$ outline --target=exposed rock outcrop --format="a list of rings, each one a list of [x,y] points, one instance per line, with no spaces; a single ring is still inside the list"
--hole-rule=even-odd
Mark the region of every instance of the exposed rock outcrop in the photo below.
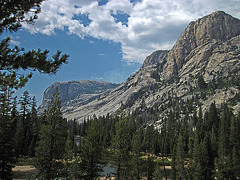
[[[218,107],[224,103],[229,103],[237,114],[240,110],[238,97],[240,92],[240,20],[233,17],[221,11],[218,11],[189,24],[185,30],[180,36],[173,48],[169,51],[157,51],[148,56],[140,70],[127,79],[126,82],[107,93],[101,95],[95,100],[64,113],[64,116],[69,119],[75,119],[82,120],[94,114],[98,116],[109,114],[116,114],[122,101],[127,112],[143,111],[147,108],[156,107],[156,108],[165,107],[159,119],[164,116],[164,111],[174,110],[169,101],[174,98],[180,101],[189,99],[195,96],[199,96],[203,111],[207,110],[214,101]],[[202,89],[200,83],[200,76],[207,89]]]
[[[164,63],[164,60],[165,62],[167,56],[168,56],[169,51],[167,50],[158,50],[160,51],[156,51],[154,52],[146,58],[143,64],[143,68],[144,67],[151,65]]]
[[[192,50],[207,43],[214,41],[220,42],[224,42],[240,34],[240,21],[237,19],[221,11],[216,11],[218,12],[213,13],[202,18],[194,22],[191,22],[185,30],[180,36],[176,43],[170,52],[168,56],[167,63],[164,69],[166,69],[163,74],[167,78],[173,75],[176,75],[179,69],[185,64],[188,59],[186,58]]]
[[[42,113],[44,109],[46,109],[56,88],[58,88],[60,95],[61,100],[62,112],[65,113],[80,106],[88,103],[94,100],[107,93],[111,90],[120,85],[118,84],[114,84],[106,82],[100,81],[87,80],[85,81],[75,81],[61,82],[57,82],[52,85],[45,90],[42,103],[38,109],[39,113]]]

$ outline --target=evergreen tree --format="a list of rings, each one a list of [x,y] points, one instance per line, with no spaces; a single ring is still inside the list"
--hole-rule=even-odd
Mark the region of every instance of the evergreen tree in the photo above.
[[[179,133],[178,142],[177,140],[176,155],[176,163],[177,177],[180,179],[186,179],[184,180],[188,179],[187,176],[186,170],[184,164],[185,166],[185,156],[184,145],[185,147],[184,143],[183,138],[181,134],[182,133]]]
[[[16,128],[16,133],[14,135],[14,143],[15,153],[17,157],[21,154],[23,145],[24,143],[24,127],[21,119],[19,119],[21,118],[17,119]]]
[[[40,140],[36,149],[36,153],[35,164],[36,168],[39,170],[38,177],[45,179],[53,179],[61,175],[61,171],[63,167],[63,165],[61,161],[64,157],[65,151],[65,146],[67,135],[67,127],[66,120],[62,118],[62,115],[60,110],[61,106],[60,107],[61,102],[57,88],[52,97],[45,116],[46,116],[45,123],[41,125],[40,132]]]
[[[147,180],[152,180],[153,178],[155,167],[154,160],[153,162],[153,157],[149,154],[148,153],[147,164],[146,162],[147,168]]]
[[[102,156],[103,148],[102,144],[100,140],[100,128],[98,120],[97,120],[95,116],[94,118],[91,122],[91,123],[87,130],[87,135],[84,143],[82,147],[80,156],[81,158],[81,167],[83,175],[83,178],[87,180],[92,180],[96,179],[100,176],[100,172],[103,172],[103,165]]]
[[[239,164],[240,155],[239,148],[237,151],[236,147],[233,147],[232,152],[232,160],[231,158],[232,164],[232,171],[233,175],[232,178],[237,179],[239,176],[240,178],[240,162]]]
[[[28,92],[29,91],[24,91],[22,97],[21,96],[19,101],[20,107],[20,121],[23,132],[21,132],[22,135],[18,137],[21,138],[19,143],[20,145],[19,150],[21,155],[27,155],[28,151],[29,144],[31,143],[32,135],[31,129],[32,131],[32,129],[30,121],[30,116],[29,114],[30,110],[31,98]]]
[[[196,133],[194,138],[193,153],[191,164],[191,168],[192,174],[193,179],[200,180],[202,176],[203,172],[203,168],[201,162],[202,159],[201,152],[200,144],[198,134]]]
[[[235,135],[238,136],[238,135],[234,133],[235,129],[234,127],[233,129],[234,122],[231,120],[234,119],[233,115],[231,111],[227,106],[228,105],[224,105],[221,117],[220,119],[221,119],[219,127],[219,131],[218,150],[218,156],[216,159],[216,174],[215,172],[216,177],[221,178],[231,179],[235,178],[234,175],[232,163],[233,163],[233,154],[234,146],[235,142],[231,141],[233,140]],[[235,152],[234,156],[237,155]],[[230,131],[230,136],[229,133],[229,129]]]
[[[164,176],[161,170],[160,164],[159,166],[158,163],[155,167],[155,169],[153,175],[153,179],[156,180],[162,180]]]
[[[12,129],[14,129],[13,124],[14,126],[14,119],[12,119],[11,115],[12,109],[14,106],[11,101],[11,97],[13,93],[13,89],[2,85],[1,83],[0,85],[0,138],[0,179],[5,180],[12,179],[12,169],[16,160],[14,151],[13,138]]]
[[[141,140],[140,133],[138,130],[134,135],[132,141],[132,171],[131,176],[132,174],[132,179],[136,180],[140,180],[141,179],[142,171],[143,160],[141,158]]]
[[[71,179],[75,178],[74,177],[73,168],[74,167],[72,162],[74,157],[74,143],[71,138],[70,132],[68,129],[68,134],[65,147],[65,151],[64,160],[65,164],[64,171],[65,176]]]
[[[217,108],[215,102],[211,104],[210,108],[208,113],[205,113],[204,122],[204,127],[205,131],[208,130],[206,131],[211,131],[213,127],[216,132],[217,132],[218,127],[219,129],[219,124],[220,120],[219,113]]]
[[[240,165],[239,161],[240,157],[240,153],[239,148],[240,150],[240,144],[239,140],[240,138],[239,121],[240,119],[236,118],[237,117],[232,117],[231,121],[230,130],[230,139],[229,137],[230,143],[231,152],[232,169],[233,177],[235,178],[240,177]]]
[[[210,155],[209,138],[208,133],[206,133],[204,138],[200,145],[201,147],[201,163],[203,168],[203,172],[202,179],[211,179],[212,175],[213,168],[212,165]]]
[[[214,166],[214,159],[216,158],[218,149],[218,138],[216,133],[214,129],[215,128],[212,128],[210,136],[210,155],[209,153],[210,157],[209,157],[211,164],[212,162],[212,166]]]
[[[13,0],[15,1],[7,0],[3,0],[5,1],[1,1],[0,8],[1,6],[0,12],[1,10],[0,19],[0,34],[4,31],[10,30],[8,31],[12,32],[16,32],[21,26],[22,21],[23,22],[32,23],[35,18],[36,20],[37,16],[37,15],[40,11],[40,5],[43,0],[32,0],[27,2],[23,0]],[[25,12],[29,12],[34,6],[35,10],[36,11],[30,11],[32,12],[32,16],[28,18],[25,17]]]
[[[39,128],[40,124],[39,123],[39,119],[37,113],[37,108],[36,110],[37,105],[36,104],[36,100],[35,95],[32,99],[30,106],[31,106],[30,117],[30,125],[32,134],[30,146],[29,144],[29,153],[28,153],[30,157],[34,157],[35,155],[35,151],[36,143],[38,136],[39,132]]]
[[[127,180],[129,177],[129,169],[130,157],[129,153],[130,145],[130,138],[128,128],[126,121],[126,117],[122,104],[121,109],[121,113],[119,119],[119,121],[115,123],[116,132],[115,136],[113,138],[112,144],[114,151],[114,163],[116,167],[116,179],[119,180]]]
[[[152,153],[153,153],[154,149],[154,141],[153,143],[154,130],[153,126],[148,126],[145,131],[143,142],[143,147],[145,151],[145,152]]]
[[[0,159],[0,179],[5,180],[12,179],[12,169],[16,160],[15,157],[13,142],[13,138],[9,138],[12,137],[11,130],[13,128],[11,118],[6,114],[2,114],[1,112],[0,117]]]
[[[67,62],[68,57],[69,56],[65,54],[61,56],[61,52],[59,51],[54,55],[52,60],[47,58],[49,51],[47,50],[43,51],[39,49],[37,51],[31,50],[33,51],[24,52],[24,49],[16,46],[14,48],[10,48],[10,38],[5,38],[0,43],[0,56],[1,54],[0,62],[0,77],[2,81],[1,84],[5,83],[13,87],[17,85],[19,87],[23,87],[32,75],[32,72],[26,76],[24,74],[20,74],[18,70],[22,69],[24,70],[28,69],[32,71],[38,70],[39,72],[48,74],[56,72],[62,64]],[[37,15],[40,11],[40,5],[43,0],[32,0],[28,1],[20,0],[4,0],[0,2],[0,35],[5,31],[16,32],[21,26],[22,22],[32,23],[37,17]],[[9,77],[15,81],[6,81]],[[25,17],[26,13],[28,13],[28,18]],[[29,16],[30,13],[33,16]],[[29,13],[27,12],[32,11]]]
[[[68,134],[66,142],[65,151],[66,152],[65,155],[65,160],[67,161],[71,161],[74,155],[74,141],[72,140],[70,131],[68,129]]]
[[[1,118],[0,127],[1,142],[0,143],[1,155],[0,159],[1,169],[1,179],[11,179],[12,172],[11,172],[13,165],[15,155],[13,153],[13,139],[15,131],[15,127],[13,127],[13,124],[16,125],[16,117],[11,117],[10,113],[13,109],[11,104],[13,91],[24,86],[32,75],[32,73],[25,75],[18,70],[27,70],[33,71],[37,70],[42,73],[49,74],[55,74],[56,72],[62,64],[67,62],[68,55],[61,55],[61,52],[59,51],[54,55],[52,59],[48,59],[48,55],[49,51],[45,50],[45,51],[40,50],[34,51],[35,50],[25,52],[23,48],[20,48],[16,46],[13,48],[10,47],[10,38],[2,39],[3,39],[0,43],[0,98],[1,110],[0,114]],[[4,0],[0,2],[0,35],[5,31],[16,32],[21,26],[22,22],[32,23],[37,17],[36,15],[40,12],[40,5],[43,0],[32,0],[28,1],[22,0]],[[33,10],[35,12],[31,12],[32,16],[28,18],[25,17],[26,13]]]
[[[173,180],[176,180],[177,176],[176,163],[176,145],[174,145],[173,150],[172,156],[172,160],[171,164],[172,172],[171,176]]]
[[[206,89],[208,85],[205,81],[202,75],[199,75],[198,78],[198,85],[200,89]]]

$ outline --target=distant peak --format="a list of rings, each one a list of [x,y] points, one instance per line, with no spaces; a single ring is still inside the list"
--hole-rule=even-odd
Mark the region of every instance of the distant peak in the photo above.
[[[213,39],[215,39],[225,41],[235,36],[240,34],[240,20],[229,15],[222,11],[216,11],[202,18],[198,19],[195,23],[193,28],[194,34],[196,40],[196,44],[197,46],[205,43]]]
[[[225,41],[230,39],[240,34],[240,20],[229,15],[222,11],[216,11],[195,21],[190,23],[185,30],[180,36],[176,43],[171,51],[171,53],[170,57],[172,57],[176,62],[178,69],[182,67],[182,66],[185,62],[184,60],[187,55],[195,48],[206,43],[211,42],[214,40],[221,41]]]
[[[229,15],[227,14],[223,11],[216,11],[210,14],[211,15]]]
[[[79,81],[73,80],[71,81],[65,81],[55,82],[53,85],[63,84],[76,83],[84,84],[89,83],[106,84],[115,84],[113,83],[103,81],[89,80],[83,80]]]
[[[146,58],[143,64],[143,67],[150,65],[151,65],[155,64],[160,63],[164,60],[165,60],[169,51],[167,50],[159,50],[154,52]]]

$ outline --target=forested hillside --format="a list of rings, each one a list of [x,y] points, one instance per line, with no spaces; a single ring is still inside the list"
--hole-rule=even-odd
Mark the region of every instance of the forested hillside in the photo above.
[[[49,59],[47,50],[36,50],[26,51],[22,48],[10,46],[10,38],[3,39],[0,43],[0,178],[4,180],[15,179],[70,179],[91,180],[101,178],[123,180],[137,180],[146,179],[150,180],[175,179],[240,179],[240,115],[239,111],[240,107],[240,61],[239,57],[240,49],[240,21],[223,12],[216,12],[191,23],[181,35],[171,51],[157,51],[148,57],[140,70],[128,78],[126,82],[106,93],[105,90],[117,86],[111,84],[86,81],[90,87],[90,94],[100,90],[105,92],[94,100],[63,114],[61,110],[61,95],[58,88],[50,88],[51,92],[42,114],[38,115],[35,97],[31,97],[26,90],[18,101],[13,93],[25,85],[35,71],[45,74],[55,74],[62,64],[66,64],[69,56],[58,51]],[[0,27],[0,35],[5,31],[16,32],[21,26],[22,22],[32,23],[39,13],[42,0],[24,1],[12,1],[6,0],[1,2]],[[13,170],[13,166],[18,166],[28,165],[36,170],[31,174],[20,174],[20,178]],[[66,105],[75,99],[66,98]],[[32,11],[32,16],[24,16],[28,11]],[[79,97],[77,92],[73,97]],[[70,91],[66,93],[71,95]]]
[[[182,106],[186,114],[185,118],[180,120],[179,112],[175,111],[168,112],[168,116],[162,120],[161,126],[157,129],[150,125],[157,119],[160,112],[152,109],[147,109],[144,114],[136,112],[127,116],[122,115],[113,117],[107,116],[97,118],[93,121],[85,121],[80,125],[73,121],[68,122],[70,129],[70,134],[77,134],[83,137],[88,136],[90,132],[86,131],[96,119],[100,123],[101,131],[99,134],[100,141],[104,148],[109,150],[121,158],[113,161],[118,171],[118,175],[124,179],[125,173],[129,173],[127,177],[130,179],[139,179],[136,177],[149,177],[149,179],[162,179],[159,177],[167,177],[173,179],[237,179],[240,175],[240,165],[238,161],[240,157],[239,149],[240,143],[238,140],[240,137],[240,117],[233,114],[232,110],[225,104],[220,108],[216,108],[216,105],[213,103],[208,111],[203,115],[201,108],[197,113],[192,102],[184,103],[188,106]],[[142,154],[156,155],[147,157],[153,161],[151,166],[140,158],[144,155]],[[159,166],[163,168],[168,165],[172,166],[170,171],[159,170]],[[162,161],[157,161],[154,157],[161,157]],[[118,167],[119,164],[124,167]],[[123,171],[128,168],[127,172]],[[193,112],[193,116],[189,115]],[[118,142],[118,146],[114,145]],[[152,171],[148,170],[152,167]],[[180,104],[175,104],[181,106]]]
[[[158,118],[162,111],[156,108],[146,108],[144,112],[137,111],[130,114],[126,114],[122,103],[120,113],[115,116],[108,115],[84,120],[80,125],[76,120],[67,121],[61,117],[59,95],[56,90],[47,110],[42,116],[37,116],[34,104],[34,99],[28,101],[30,98],[26,91],[20,101],[22,109],[25,109],[26,113],[14,114],[17,124],[14,137],[14,141],[15,157],[22,160],[22,157],[28,157],[27,162],[39,169],[38,173],[30,177],[35,178],[51,179],[58,177],[74,179],[95,179],[101,176],[114,176],[120,179],[159,179],[165,178],[172,179],[237,179],[240,175],[240,166],[238,161],[240,157],[239,149],[240,147],[240,116],[234,115],[232,110],[227,104],[223,104],[221,108],[217,108],[215,102],[211,104],[210,109],[203,114],[201,106],[198,112],[195,104],[199,104],[199,97],[182,102],[171,100],[176,110],[167,112],[166,116],[160,123]],[[105,166],[115,169],[107,174],[104,171]],[[184,112],[184,118],[179,117]],[[157,129],[154,123],[158,123]],[[23,124],[23,117],[24,116],[25,124]]]

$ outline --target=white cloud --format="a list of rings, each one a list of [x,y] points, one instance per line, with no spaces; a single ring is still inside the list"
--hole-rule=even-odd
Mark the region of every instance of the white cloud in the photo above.
[[[20,41],[12,40],[11,38],[10,43],[13,45],[18,46],[22,43]]]
[[[240,18],[240,0],[211,0],[213,1],[205,0],[142,0],[141,2],[131,3],[130,0],[110,0],[105,4],[100,7],[97,0],[49,0],[42,3],[42,11],[37,21],[33,26],[24,24],[23,26],[32,33],[42,33],[48,35],[54,34],[56,29],[65,30],[63,29],[68,29],[68,33],[78,35],[81,39],[85,36],[90,36],[94,38],[114,41],[122,44],[122,49],[123,59],[128,62],[142,62],[152,51],[160,49],[170,49],[190,21],[195,20],[214,11],[222,10],[236,17]],[[115,18],[120,14],[128,14],[127,24]],[[89,20],[88,25],[84,25],[83,20],[74,18],[74,16],[85,15]]]
[[[19,41],[20,37],[18,36],[10,36],[10,43],[15,46],[18,46],[22,43]]]
[[[101,81],[105,78],[101,77],[91,76],[90,79],[98,81]]]

